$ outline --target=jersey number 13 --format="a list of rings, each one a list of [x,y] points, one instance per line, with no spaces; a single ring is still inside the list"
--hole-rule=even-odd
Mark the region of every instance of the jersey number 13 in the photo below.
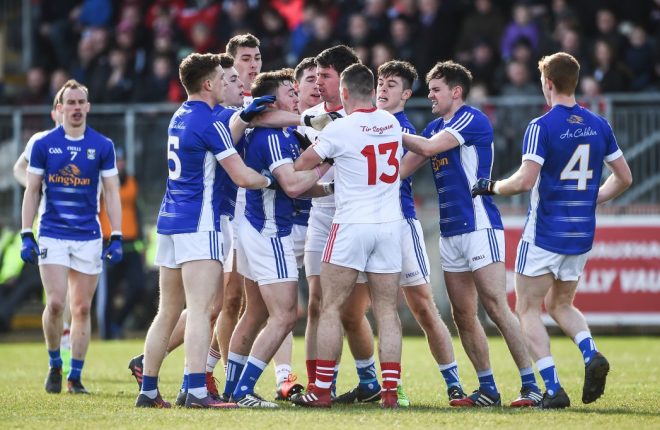
[[[378,178],[383,182],[388,183],[394,183],[399,175],[399,161],[396,157],[398,146],[398,142],[388,142],[377,145],[379,155],[380,154],[390,154],[387,160],[387,164],[394,167],[394,173],[390,175],[382,172]],[[361,154],[367,158],[368,170],[368,185],[376,185],[377,164],[376,145],[367,145],[362,149]]]

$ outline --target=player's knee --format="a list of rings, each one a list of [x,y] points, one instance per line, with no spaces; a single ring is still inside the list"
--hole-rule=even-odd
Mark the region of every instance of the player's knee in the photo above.
[[[320,314],[320,299],[309,297],[308,307],[307,314],[308,320],[314,321],[318,321]]]
[[[91,303],[77,303],[71,305],[71,310],[72,316],[80,318],[83,317],[87,317],[90,315],[91,309]]]
[[[49,299],[46,308],[47,306],[48,313],[52,316],[58,317],[62,315],[64,311],[64,300],[56,299]]]
[[[236,316],[240,313],[242,299],[240,295],[234,295],[232,294],[228,296],[225,296],[222,311],[227,313],[227,315],[232,316]]]
[[[364,317],[364,314],[349,306],[346,306],[341,313],[341,318],[342,324],[344,328],[347,332],[352,332],[357,330],[360,326]]]

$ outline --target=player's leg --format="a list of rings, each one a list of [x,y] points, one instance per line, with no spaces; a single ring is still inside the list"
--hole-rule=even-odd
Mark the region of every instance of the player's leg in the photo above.
[[[72,269],[69,271],[70,297],[70,303],[72,316],[71,335],[72,352],[71,367],[68,377],[70,392],[75,391],[80,382],[82,369],[89,344],[91,333],[91,304],[94,294],[96,288],[98,275],[85,274]]]
[[[234,270],[225,273],[225,285],[224,292],[223,307],[218,320],[216,335],[223,361],[226,365],[229,348],[230,339],[239,319],[241,309],[245,301],[244,280],[243,276],[238,273],[236,267],[235,256],[234,258]]]
[[[143,376],[140,394],[136,402],[136,406],[147,407],[156,407],[158,404],[157,400],[159,396],[157,385],[159,371],[167,351],[168,341],[185,305],[185,296],[182,278],[181,269],[161,266],[159,270],[159,304],[157,313],[147,333],[145,340],[143,366],[142,372]],[[162,250],[163,240],[170,240],[159,237],[159,250]],[[171,264],[176,267],[172,258]]]
[[[64,308],[69,306],[67,298],[68,274],[69,268],[65,266],[57,264],[48,264],[46,265],[40,265],[39,268],[46,295],[46,303],[44,311],[42,315],[42,325],[47,348],[49,356],[49,372],[45,384],[46,391],[50,393],[57,393],[61,392],[63,362],[60,351],[60,345],[62,332]]]
[[[401,356],[402,338],[401,325],[397,310],[399,282],[400,273],[371,273],[367,273],[369,282],[373,311],[377,326],[379,342],[379,358],[383,382],[382,391],[383,406],[388,407],[394,407],[398,405],[397,392],[397,386],[400,379],[401,367]]]
[[[316,361],[318,357],[317,352],[317,339],[318,323],[320,314],[321,300],[321,296],[320,275],[308,275],[307,278],[309,291],[309,295],[307,311],[307,318],[305,330],[305,347],[306,367],[308,382],[308,390],[315,381],[316,373]],[[319,254],[318,259],[320,263],[320,253],[314,253]],[[306,260],[309,253],[306,251]],[[310,267],[306,263],[306,268]]]
[[[273,357],[275,367],[276,385],[276,395],[275,400],[290,400],[291,396],[301,392],[305,389],[301,384],[297,382],[297,375],[293,373],[291,365],[292,361],[293,345],[294,338],[293,332],[289,332]]]
[[[351,404],[358,402],[370,402],[379,401],[381,388],[377,378],[377,373],[374,354],[374,345],[373,332],[366,315],[367,310],[371,302],[368,285],[364,283],[357,283],[341,311],[341,321],[352,354],[354,358],[359,381],[358,386],[334,399],[335,403]]]
[[[517,272],[515,278],[516,300],[516,312],[520,320],[521,325],[530,353],[545,384],[546,392],[543,396],[541,406],[545,408],[563,408],[570,405],[570,400],[561,386],[550,349],[550,340],[541,317],[544,298],[554,283],[554,276],[551,272],[537,276],[527,276]]]

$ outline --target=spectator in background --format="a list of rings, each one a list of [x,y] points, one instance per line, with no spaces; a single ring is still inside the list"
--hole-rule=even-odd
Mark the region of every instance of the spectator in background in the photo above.
[[[202,53],[214,53],[220,51],[220,46],[217,40],[214,36],[212,30],[209,25],[202,21],[197,21],[192,27],[189,34],[189,41],[192,45],[193,52]]]
[[[110,50],[108,57],[108,64],[104,71],[105,76],[104,80],[105,84],[101,95],[99,101],[105,103],[126,103],[132,100],[133,93],[135,86],[135,78],[129,67],[127,53],[119,48],[115,47]]]
[[[303,57],[314,57],[319,53],[326,49],[337,45],[340,43],[337,38],[334,32],[334,26],[329,15],[318,14],[313,20],[314,35],[303,51]]]
[[[505,23],[499,8],[494,8],[491,0],[476,0],[474,3],[474,11],[468,14],[463,21],[457,42],[457,60],[460,62],[466,62],[470,61],[476,43],[480,41],[496,41],[501,40]]]
[[[386,40],[389,32],[389,18],[387,14],[388,10],[388,0],[366,0],[364,8],[361,14],[366,20],[368,32],[367,32],[366,37],[370,39],[370,41],[381,41]],[[370,42],[366,40],[361,43]]]
[[[347,34],[346,33],[344,44],[348,46],[355,46],[362,45],[371,46],[373,41],[383,40],[385,39],[375,37],[366,16],[361,13],[353,13],[348,17]]]
[[[66,82],[70,79],[69,73],[64,69],[58,68],[52,72],[50,76],[49,91],[49,98],[54,98],[59,89],[63,87]]]
[[[79,24],[85,27],[104,27],[109,26],[113,17],[113,13],[112,2],[109,0],[84,0],[80,8],[80,12],[78,19]]]
[[[289,33],[283,16],[275,9],[271,7],[265,7],[261,13],[261,30],[258,35],[260,42],[260,48],[262,53],[263,67],[264,70],[276,70],[284,67],[286,58],[286,49],[289,38]]]
[[[567,53],[577,59],[581,66],[581,71],[584,73],[589,73],[593,68],[592,59],[587,50],[587,46],[584,42],[583,38],[576,28],[568,28],[561,33],[559,41],[559,51]]]
[[[604,40],[613,48],[615,52],[622,52],[627,45],[625,37],[618,31],[617,24],[617,20],[615,14],[612,10],[603,8],[599,10],[596,14],[595,20],[597,31],[592,45],[595,45],[596,40]]]
[[[303,9],[302,18],[296,27],[292,31],[289,38],[289,53],[287,56],[287,65],[295,65],[301,57],[307,45],[314,35],[314,27],[313,23],[314,19],[319,13],[316,5],[312,3],[306,3]]]
[[[532,96],[541,95],[537,87],[539,87],[533,83],[528,69],[526,65],[517,61],[512,61],[506,65],[507,84],[502,87],[501,94],[505,96]]]
[[[47,65],[54,65],[54,67],[67,67],[74,62],[76,56],[75,45],[77,36],[76,29],[76,23],[80,13],[79,0],[62,0],[60,1],[43,1],[40,5],[40,19],[38,25],[38,30],[37,47],[35,51],[43,55],[49,55],[52,53],[53,58],[46,60]],[[35,60],[43,60],[36,57]]]
[[[272,7],[284,20],[288,31],[292,31],[300,24],[303,19],[304,9],[307,2],[304,0],[268,0],[269,7]],[[262,42],[263,47],[263,39],[260,39]]]
[[[495,53],[492,47],[485,38],[484,40],[476,41],[469,55],[471,60],[466,63],[466,67],[472,72],[474,86],[481,85],[485,88],[484,95],[494,95],[498,93],[497,76],[497,71],[499,67],[499,57]]]
[[[130,71],[137,75],[142,75],[147,67],[148,58],[146,45],[143,41],[139,40],[138,32],[139,26],[134,26],[127,20],[119,23],[116,28],[115,42],[118,47],[126,53],[127,57],[127,66]]]
[[[28,71],[26,77],[26,86],[25,90],[17,101],[20,105],[39,105],[48,104],[53,99],[49,94],[49,88],[48,77],[45,71],[42,67],[31,67]]]
[[[383,64],[387,63],[395,58],[395,53],[391,46],[384,42],[380,42],[373,45],[371,49],[370,61],[371,62],[367,63],[372,70],[375,77],[377,74],[378,68]]]
[[[392,19],[401,17],[409,20],[409,21],[417,19],[418,10],[417,5],[417,0],[392,0],[392,4],[388,10],[388,16]]]
[[[150,73],[141,79],[140,84],[136,86],[135,101],[144,102],[175,102],[180,101],[179,82],[175,75],[172,60],[169,55],[157,54],[152,60]]]
[[[604,40],[599,40],[595,43],[594,50],[594,62],[593,75],[599,84],[603,93],[621,92],[629,89],[632,76],[629,70],[619,61],[613,48]]]
[[[416,55],[414,63],[416,69],[423,73],[429,70],[438,61],[446,60],[452,58],[454,43],[456,36],[458,19],[455,3],[451,1],[429,0],[418,0],[419,16],[418,31],[415,36],[418,49]]]
[[[630,84],[630,89],[634,91],[640,91],[646,89],[652,82],[654,78],[654,67],[653,63],[654,57],[654,47],[648,39],[645,29],[640,25],[634,25],[628,36],[629,46],[625,51],[623,58],[625,65],[632,73],[632,80]]]
[[[504,32],[501,43],[501,54],[504,59],[510,59],[514,43],[522,37],[526,38],[530,42],[534,52],[538,53],[540,38],[540,32],[538,26],[533,21],[529,6],[521,2],[515,5],[512,13],[513,17],[512,21],[508,24]]]
[[[397,59],[404,61],[412,62],[414,57],[415,48],[413,36],[413,32],[410,19],[405,17],[405,15],[401,15],[391,20],[390,26],[390,43],[396,53]]]
[[[144,244],[142,240],[142,232],[138,207],[138,185],[134,177],[126,172],[126,163],[123,148],[116,148],[116,154],[117,168],[119,172],[120,187],[119,192],[121,202],[122,222],[121,229],[124,239],[122,244],[123,258],[121,262],[115,265],[104,264],[104,270],[100,277],[96,300],[100,331],[102,339],[119,339],[123,338],[124,325],[127,318],[140,302],[144,291],[145,277],[143,258]],[[100,217],[104,240],[109,240],[111,231],[110,223],[102,203]]]
[[[258,27],[258,13],[254,13],[250,10],[250,6],[246,0],[224,0],[223,5],[223,9],[224,15],[219,29],[220,33],[220,42],[224,43],[234,36],[240,34],[251,33],[255,34]]]

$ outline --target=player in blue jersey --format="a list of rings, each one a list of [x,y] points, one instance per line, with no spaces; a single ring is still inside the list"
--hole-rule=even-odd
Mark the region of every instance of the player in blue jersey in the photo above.
[[[304,193],[308,197],[324,196],[330,193],[329,188],[316,183],[329,167],[326,163],[310,171],[294,171],[293,163],[300,153],[298,140],[289,129],[255,128],[249,136],[246,151],[246,164],[256,170],[271,172],[277,180],[280,190],[248,190],[246,194],[245,222],[239,226],[240,252],[237,258],[238,269],[246,278],[255,281],[259,287],[246,286],[246,311],[241,317],[231,338],[225,395],[231,395],[240,407],[274,408],[278,406],[254,395],[254,386],[267,364],[273,356],[286,336],[290,333],[297,318],[297,288],[298,274],[291,233],[293,227],[294,199]],[[298,98],[293,87],[293,74],[290,68],[278,71],[259,74],[252,87],[252,94],[256,96],[276,95],[274,107],[291,112],[297,112]]]
[[[415,209],[412,193],[412,177],[401,181],[400,196],[402,211],[406,220],[402,234],[402,246],[403,264],[400,282],[407,302],[414,316],[426,334],[431,351],[447,384],[450,400],[464,397],[460,383],[449,331],[440,317],[434,301],[430,281],[429,264],[426,252],[422,227],[416,217]],[[376,106],[393,114],[399,122],[404,133],[416,134],[416,130],[407,117],[404,111],[405,105],[412,94],[412,86],[417,77],[417,73],[413,65],[408,62],[393,60],[379,66],[376,93]],[[373,336],[361,338],[362,330],[353,330],[362,323],[367,306],[370,302],[368,294],[363,298],[346,304],[342,313],[342,323],[354,353],[358,356],[368,356],[373,353]],[[358,367],[360,382],[356,388],[341,396],[336,401],[351,403],[369,398],[364,394],[370,391],[369,385],[375,377],[362,369],[367,366]],[[397,390],[399,406],[408,407],[410,402],[399,380]],[[355,290],[354,297],[367,291]]]
[[[479,177],[490,176],[493,160],[493,131],[487,117],[474,107],[465,104],[472,80],[471,73],[462,65],[449,61],[437,63],[426,76],[433,113],[440,117],[430,123],[423,132],[424,137],[404,134],[403,143],[412,153],[406,154],[402,167],[402,178],[408,174],[406,164],[421,166],[430,157],[439,200],[441,237],[440,248],[445,282],[454,318],[463,346],[477,373],[480,386],[470,396],[449,401],[452,406],[493,406],[502,404],[490,364],[487,339],[483,328],[477,317],[477,298],[482,303],[487,313],[501,332],[520,372],[522,384],[520,397],[512,402],[511,406],[536,406],[541,398],[519,323],[509,307],[506,298],[506,280],[504,262],[504,233],[500,215],[490,196],[473,201],[469,191]]]
[[[272,179],[247,168],[233,146],[229,129],[213,115],[213,108],[223,100],[226,84],[219,56],[211,54],[190,54],[180,63],[179,76],[189,98],[174,114],[168,128],[168,160],[169,176],[157,223],[158,241],[156,264],[160,265],[160,298],[159,309],[145,340],[145,349],[142,388],[136,402],[137,407],[168,407],[169,403],[162,400],[157,387],[158,373],[166,351],[168,340],[185,304],[187,311],[185,333],[186,364],[188,368],[186,407],[201,408],[235,407],[209,396],[205,382],[205,366],[210,343],[211,327],[210,315],[218,285],[222,285],[223,242],[220,224],[220,190],[216,179],[220,170],[225,170],[235,183],[246,188],[261,188],[274,185]],[[232,126],[245,127],[273,98],[257,99],[242,112],[239,120],[232,122]]]
[[[41,276],[46,293],[46,306],[43,316],[43,328],[50,359],[50,368],[45,386],[47,393],[60,393],[62,381],[62,362],[60,351],[63,317],[68,285],[72,318],[71,331],[72,355],[67,384],[69,393],[88,394],[81,382],[81,375],[89,342],[91,329],[90,309],[99,274],[102,270],[102,258],[107,258],[112,264],[121,261],[121,208],[119,196],[119,185],[113,142],[87,125],[86,120],[90,107],[87,88],[71,79],[62,87],[56,109],[62,114],[62,125],[45,134],[35,141],[30,155],[26,187],[22,211],[22,230],[23,244],[20,256],[28,263],[39,263]],[[99,194],[102,188],[112,229],[111,241],[103,249],[99,217]],[[34,238],[32,227],[43,189],[43,212],[40,219],[38,245]]]
[[[550,341],[541,318],[541,310],[543,303],[549,313],[567,335],[572,338],[581,351],[586,366],[582,397],[583,404],[596,401],[604,392],[609,363],[596,347],[584,317],[573,303],[578,281],[582,273],[594,238],[596,206],[617,197],[632,184],[632,174],[607,120],[576,104],[575,89],[578,81],[580,66],[575,58],[565,53],[557,53],[540,59],[539,64],[543,94],[551,110],[544,115],[531,121],[524,136],[522,164],[518,171],[509,178],[499,181],[491,181],[487,175],[479,179],[472,191],[476,201],[490,194],[513,195],[531,190],[528,218],[518,248],[516,262],[516,309],[533,358],[547,388],[542,401],[542,408],[562,408],[570,406],[569,397],[560,384],[550,349]],[[603,162],[613,172],[601,186],[601,177]]]

